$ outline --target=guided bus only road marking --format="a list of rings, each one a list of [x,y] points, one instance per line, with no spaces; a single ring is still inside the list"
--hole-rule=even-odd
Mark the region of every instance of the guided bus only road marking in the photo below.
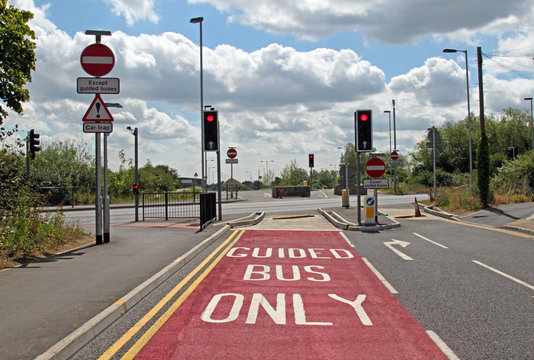
[[[217,250],[218,255],[179,297],[155,322],[128,351],[123,358],[150,359],[233,359],[237,358],[258,359],[285,359],[306,358],[325,359],[372,358],[447,359],[445,355],[394,296],[388,290],[338,232],[326,231],[273,231],[247,230],[221,250]]]

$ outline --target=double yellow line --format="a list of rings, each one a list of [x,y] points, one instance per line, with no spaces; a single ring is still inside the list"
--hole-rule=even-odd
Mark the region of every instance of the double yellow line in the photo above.
[[[121,359],[133,359],[154,335],[164,324],[188,297],[234,245],[244,233],[244,230],[236,230],[215,250],[174,288],[164,297],[144,316],[134,325],[104,353],[99,358],[99,360],[110,359],[147,324],[150,320],[154,318],[161,309],[194,277],[224,248],[224,249],[215,259],[165,312],[139,339],[127,352]]]

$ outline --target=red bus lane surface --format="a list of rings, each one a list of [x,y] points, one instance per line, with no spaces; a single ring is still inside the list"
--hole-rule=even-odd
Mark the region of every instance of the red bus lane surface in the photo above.
[[[188,298],[159,329],[137,355],[137,359],[393,359],[443,359],[447,358],[416,321],[370,270],[337,231],[273,231],[247,230]]]

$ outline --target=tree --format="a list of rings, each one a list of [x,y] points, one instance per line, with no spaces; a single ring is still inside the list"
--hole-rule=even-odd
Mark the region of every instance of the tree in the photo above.
[[[296,160],[292,160],[290,164],[285,166],[281,174],[281,184],[285,186],[289,186],[302,185],[305,180],[308,179],[308,174],[305,169],[299,168]]]
[[[7,0],[0,0],[0,97],[6,106],[19,114],[23,112],[22,103],[30,100],[29,91],[24,88],[26,82],[31,81],[31,71],[36,69],[35,68],[35,34],[26,23],[33,18],[33,14],[28,11],[18,9],[11,5],[7,6]],[[7,110],[0,106],[0,126],[8,115]]]

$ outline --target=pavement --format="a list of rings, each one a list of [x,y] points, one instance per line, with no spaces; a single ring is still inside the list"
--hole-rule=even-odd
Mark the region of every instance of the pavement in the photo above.
[[[246,226],[264,229],[285,229],[299,227],[316,229],[319,224],[321,229],[338,229],[326,221],[320,211],[302,214],[276,215],[257,213],[237,221],[230,219],[210,225],[204,232],[198,232],[198,220],[187,222],[156,222],[128,223],[111,227],[111,243],[98,246],[91,244],[15,268],[0,271],[0,359],[65,359],[82,347],[88,339],[94,336],[122,315],[138,301],[186,263],[229,231],[228,221],[234,226]],[[501,206],[460,217],[430,209],[422,211],[422,219],[440,216],[487,226],[497,226],[534,234],[534,202]],[[415,217],[414,207],[398,206],[380,210],[377,230],[384,230],[400,222],[396,220]],[[364,230],[353,223],[356,217],[354,208],[322,209],[348,230]]]

